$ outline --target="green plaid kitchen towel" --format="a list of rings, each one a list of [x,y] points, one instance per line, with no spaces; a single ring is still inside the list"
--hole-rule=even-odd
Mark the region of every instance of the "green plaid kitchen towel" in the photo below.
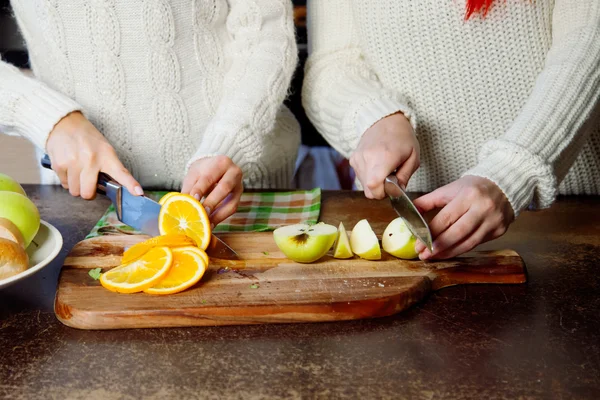
[[[214,232],[257,231],[267,231],[272,230],[280,226],[298,223],[316,223],[319,219],[321,199],[321,188],[317,188],[307,191],[242,193],[240,204],[236,213],[214,228]],[[121,223],[117,218],[115,208],[111,205],[86,238],[108,235],[139,234],[139,232],[128,226]],[[149,192],[148,196],[156,200],[160,199],[167,192]]]

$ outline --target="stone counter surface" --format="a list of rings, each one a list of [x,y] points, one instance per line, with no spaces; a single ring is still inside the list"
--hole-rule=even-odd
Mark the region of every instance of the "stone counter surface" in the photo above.
[[[89,202],[71,197],[61,187],[27,186],[26,191],[39,207],[42,218],[56,226],[64,236],[65,246],[55,261],[39,273],[0,292],[0,398],[87,399],[247,398],[474,399],[600,399],[600,197],[562,197],[550,210],[524,213],[503,238],[480,247],[484,249],[513,248],[523,256],[528,270],[528,284],[512,286],[487,285],[451,287],[430,295],[424,302],[396,316],[379,319],[334,323],[98,331],[81,331],[63,326],[54,316],[52,307],[60,265],[73,245],[84,238],[110,202],[102,198]],[[336,224],[341,220],[350,227],[361,218],[367,217],[379,233],[394,216],[387,203],[365,200],[361,193],[324,192],[321,220]]]

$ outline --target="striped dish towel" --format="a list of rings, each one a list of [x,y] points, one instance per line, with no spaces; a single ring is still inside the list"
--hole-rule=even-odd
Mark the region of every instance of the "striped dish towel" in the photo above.
[[[236,213],[215,227],[214,232],[265,231],[273,230],[280,226],[298,223],[316,223],[319,219],[321,200],[321,188],[316,188],[312,190],[287,192],[268,192],[242,193],[240,204]],[[86,238],[108,235],[139,234],[136,230],[120,222],[117,218],[115,208],[111,205]],[[160,199],[167,192],[150,192],[147,196],[156,200]]]

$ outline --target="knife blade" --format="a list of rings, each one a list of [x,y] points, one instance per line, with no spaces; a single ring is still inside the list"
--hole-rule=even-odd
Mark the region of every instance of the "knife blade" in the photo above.
[[[161,207],[159,203],[145,196],[137,196],[133,195],[124,187],[115,181],[108,175],[104,173],[100,173],[98,177],[97,188],[96,192],[109,198],[113,204],[119,221],[147,235],[153,236],[159,236],[158,219]],[[239,255],[218,237],[212,234],[211,241],[206,251],[209,257],[234,260],[240,259]],[[47,154],[41,159],[41,163],[44,168],[51,169],[51,162]]]
[[[423,242],[430,251],[432,251],[432,238],[430,228],[414,204],[400,185],[395,175],[390,175],[385,180],[384,185],[384,189],[389,198],[394,209],[398,215],[402,218],[413,235]]]

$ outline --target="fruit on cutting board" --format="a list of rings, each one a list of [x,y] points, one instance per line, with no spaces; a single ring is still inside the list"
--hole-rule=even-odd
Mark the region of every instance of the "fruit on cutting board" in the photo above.
[[[344,226],[341,221],[338,228],[338,236],[334,245],[334,258],[343,259],[353,258],[353,253],[351,247],[348,235]]]
[[[382,236],[382,248],[388,253],[396,257],[403,259],[413,259],[419,255],[415,250],[416,237],[409,230],[403,218],[399,217],[388,224]]]
[[[0,218],[0,238],[3,238],[12,241],[16,243],[24,249],[24,240],[23,236],[17,226],[9,220],[5,218]]]
[[[362,219],[353,227],[350,237],[350,244],[353,252],[360,257],[369,260],[377,260],[381,259],[381,252],[378,238],[374,232],[366,219]]]
[[[166,276],[172,264],[173,256],[171,249],[167,247],[155,247],[149,251],[142,257],[131,263],[118,266],[102,274],[100,278],[101,285],[111,291],[122,293],[134,293],[143,291],[153,286]]]
[[[145,293],[162,295],[178,293],[196,284],[202,277],[207,267],[207,257],[205,252],[196,247],[189,246],[187,247],[179,247],[172,250],[173,256],[172,264],[167,275],[150,288],[144,290]]]
[[[302,263],[310,263],[316,261],[324,256],[329,251],[337,237],[338,230],[333,226],[321,222],[313,225],[303,224],[297,224],[285,226],[276,229],[273,233],[274,240],[281,251],[291,260]]]
[[[0,173],[0,191],[8,191],[18,193],[24,196],[27,196],[22,186],[15,180],[6,174]]]
[[[162,235],[151,238],[143,242],[138,243],[132,246],[124,252],[121,262],[123,264],[127,264],[132,262],[141,257],[154,247],[159,247],[164,246],[172,249],[177,247],[190,246],[196,245],[194,241],[186,235],[177,233]]]
[[[158,220],[159,230],[161,235],[172,234],[183,234],[191,238],[196,244],[199,249],[206,250],[211,240],[211,229],[209,217],[202,204],[190,195],[178,193],[172,193],[167,195],[161,207]]]
[[[8,191],[0,191],[0,218],[5,218],[11,221],[19,230],[23,236],[25,249],[27,248],[39,230],[40,222],[40,215],[38,210],[34,203],[26,196],[16,192]]]

